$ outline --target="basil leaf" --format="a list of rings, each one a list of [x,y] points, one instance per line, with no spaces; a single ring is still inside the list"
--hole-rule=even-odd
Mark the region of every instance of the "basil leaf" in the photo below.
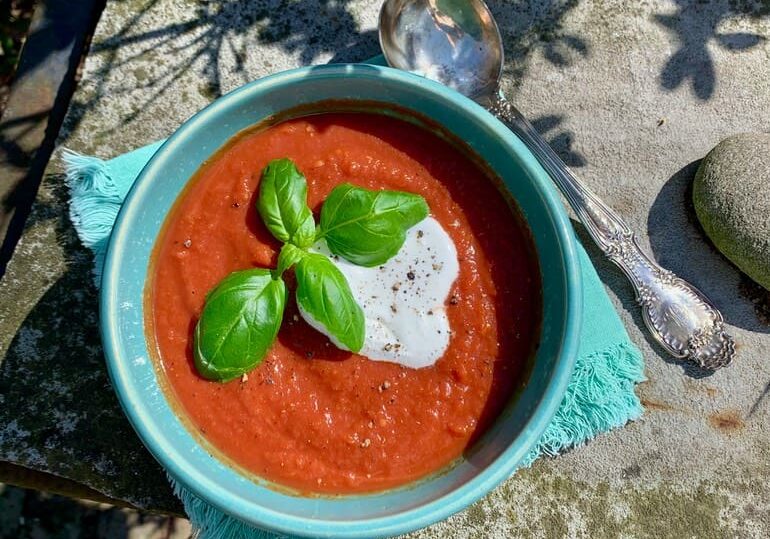
[[[355,352],[359,351],[363,346],[365,333],[364,313],[355,300],[345,277],[341,272],[326,256],[310,252],[296,265],[295,270],[297,282],[296,297],[299,308],[315,322],[324,327],[326,333],[337,347]]]
[[[289,243],[285,243],[280,252],[276,268],[273,273],[273,278],[278,278],[288,269],[300,261],[307,253],[307,252]]]
[[[383,264],[398,252],[403,244],[407,230],[427,217],[429,209],[425,200],[419,195],[397,191],[374,191],[347,184],[343,184],[336,187],[326,199],[321,210],[320,223],[320,236],[325,238],[330,251],[358,265],[370,267]]]
[[[270,162],[264,170],[261,178],[257,208],[268,229],[278,239],[283,242],[290,242],[302,248],[306,248],[314,242],[315,232],[315,224],[312,213],[307,204],[307,185],[305,177],[300,173],[292,161],[288,159],[278,159]]]
[[[196,368],[203,378],[225,382],[248,372],[261,362],[275,338],[280,326],[287,297],[286,287],[282,279],[272,279],[270,270],[259,268],[233,273],[220,282],[207,296],[204,308],[195,328],[193,348]]]

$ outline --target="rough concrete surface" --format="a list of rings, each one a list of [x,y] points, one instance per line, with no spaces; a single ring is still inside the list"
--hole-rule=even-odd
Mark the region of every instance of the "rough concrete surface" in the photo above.
[[[617,269],[588,249],[631,335],[644,352],[649,380],[637,389],[648,410],[642,419],[555,459],[542,459],[531,469],[520,472],[473,507],[411,537],[765,537],[770,535],[770,398],[770,299],[765,291],[746,278],[708,243],[695,218],[689,190],[698,162],[720,139],[741,132],[766,130],[770,109],[770,3],[744,0],[704,2],[693,0],[631,2],[586,0],[528,2],[490,1],[506,44],[505,89],[584,181],[623,215],[660,262],[703,290],[721,308],[741,353],[734,365],[708,377],[667,358],[645,333],[631,290]],[[103,16],[59,142],[73,150],[109,157],[167,135],[215,97],[259,76],[303,64],[364,59],[377,53],[375,28],[379,2],[306,0],[277,1],[112,0]],[[112,496],[153,509],[175,510],[162,475],[123,420],[105,374],[96,332],[95,292],[88,277],[89,254],[78,245],[66,215],[59,160],[53,160],[24,235],[0,287],[0,458],[76,479]]]

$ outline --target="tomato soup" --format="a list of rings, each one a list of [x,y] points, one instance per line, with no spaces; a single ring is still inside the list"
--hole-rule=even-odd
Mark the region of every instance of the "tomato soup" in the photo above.
[[[206,440],[211,449],[242,470],[297,491],[340,494],[382,490],[410,483],[452,463],[488,428],[522,382],[538,342],[541,316],[541,283],[534,248],[525,222],[498,188],[496,181],[458,146],[422,127],[389,116],[348,112],[307,116],[241,133],[202,167],[173,208],[156,245],[147,295],[149,339],[155,343],[167,389],[190,426]],[[427,200],[431,213],[455,242],[460,270],[445,304],[452,333],[446,353],[433,365],[419,370],[373,360],[338,349],[297,315],[291,271],[286,274],[290,294],[279,335],[262,363],[245,377],[224,384],[203,379],[193,366],[192,333],[208,292],[230,272],[255,267],[275,268],[280,244],[269,234],[254,207],[261,172],[271,159],[290,157],[308,179],[308,204],[317,214],[323,200],[336,185],[346,182],[372,189],[390,189],[417,193]]]

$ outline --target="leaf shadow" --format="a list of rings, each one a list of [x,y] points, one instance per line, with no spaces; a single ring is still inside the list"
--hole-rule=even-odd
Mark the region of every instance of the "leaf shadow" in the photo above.
[[[514,89],[529,71],[532,57],[538,51],[542,52],[544,58],[555,66],[564,67],[569,66],[581,58],[587,58],[591,52],[589,42],[581,36],[570,33],[563,29],[566,16],[579,4],[578,0],[550,0],[535,2],[511,2],[503,0],[489,0],[488,5],[499,26],[507,60],[504,73],[512,82]]]
[[[92,44],[90,54],[98,59],[97,66],[88,76],[95,86],[84,101],[74,102],[69,114],[64,138],[78,126],[86,112],[93,109],[102,99],[115,98],[141,91],[142,99],[101,134],[107,135],[144,116],[156,101],[173,89],[176,82],[192,71],[199,76],[199,92],[209,99],[214,99],[233,88],[236,80],[243,84],[259,77],[249,57],[256,48],[276,47],[285,53],[296,55],[300,65],[308,65],[318,61],[320,57],[331,55],[330,62],[362,61],[379,53],[375,30],[361,31],[352,10],[352,0],[257,0],[246,2],[238,0],[212,0],[197,3],[193,17],[183,22],[176,21],[157,27],[151,23],[160,8],[161,0],[146,0],[113,34]],[[124,74],[129,68],[145,73],[134,83],[114,80],[118,74]],[[142,68],[149,61],[155,65],[151,70]],[[268,53],[262,63],[271,68]]]
[[[184,513],[179,500],[175,497],[162,469],[141,443],[122,411],[110,383],[98,331],[98,294],[91,277],[92,255],[79,241],[67,211],[68,192],[62,175],[49,175],[26,224],[27,228],[53,227],[65,268],[46,288],[18,326],[5,351],[0,368],[0,424],[10,426],[9,436],[0,437],[0,450],[4,457],[15,464],[76,481],[115,499],[123,500],[137,507],[176,514]],[[32,265],[31,271],[40,271],[28,256],[23,264]]]
[[[715,46],[734,52],[749,50],[765,42],[768,38],[762,35],[742,32],[730,33],[720,33],[719,26],[729,19],[740,16],[758,19],[770,15],[770,2],[736,2],[725,0],[705,3],[697,0],[676,0],[677,11],[672,14],[655,14],[652,19],[671,35],[678,48],[666,62],[662,68],[659,77],[660,86],[667,90],[674,90],[685,84],[689,84],[696,97],[701,100],[707,100],[713,96],[717,83],[715,64],[708,47]]]
[[[583,58],[587,58],[591,52],[589,43],[581,36],[570,33],[563,29],[565,17],[578,5],[577,0],[552,0],[528,3],[491,0],[488,5],[499,26],[504,47],[506,62],[503,71],[505,89],[514,94],[518,90],[520,83],[529,73],[533,56],[540,52],[548,62],[558,67],[568,67]],[[562,126],[566,119],[565,114],[553,114],[536,118],[531,120],[536,129],[556,151],[568,166],[581,167],[586,165],[586,159],[582,154],[573,148],[575,134]]]
[[[573,148],[574,137],[571,131],[563,128],[561,126],[565,120],[565,115],[547,115],[532,119],[531,122],[535,128],[552,147],[563,161],[570,167],[581,167],[586,165],[586,160],[580,152]]]

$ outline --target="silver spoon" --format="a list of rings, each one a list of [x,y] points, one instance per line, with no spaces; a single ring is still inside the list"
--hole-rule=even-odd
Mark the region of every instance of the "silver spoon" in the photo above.
[[[629,278],[642,308],[643,318],[653,337],[673,356],[694,361],[702,368],[714,370],[730,364],[735,354],[734,340],[724,330],[723,316],[704,295],[692,285],[657,264],[640,249],[632,232],[622,219],[585,186],[564,163],[524,116],[501,93],[499,87],[503,64],[503,48],[498,26],[483,0],[386,0],[380,13],[379,40],[386,60],[393,67],[414,72],[438,81],[479,102],[510,128],[530,149],[556,184],[597,245]]]

